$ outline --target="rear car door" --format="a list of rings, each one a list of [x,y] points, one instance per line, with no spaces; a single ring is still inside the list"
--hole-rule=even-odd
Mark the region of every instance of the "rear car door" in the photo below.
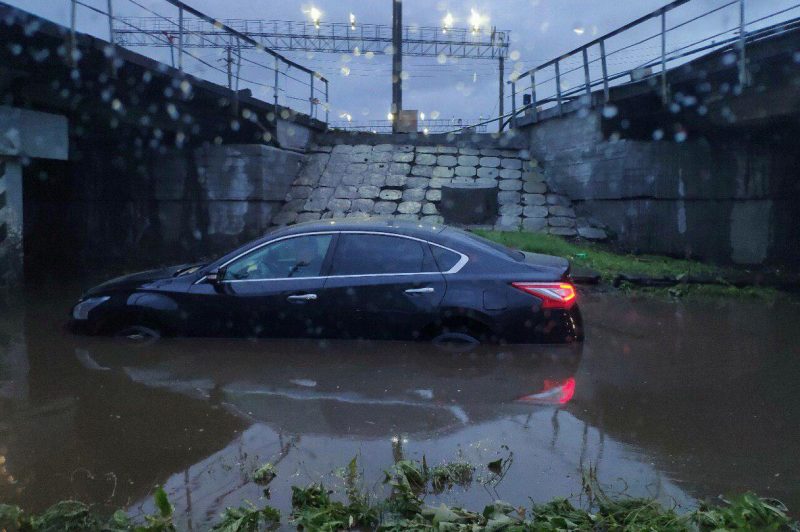
[[[320,295],[324,284],[324,274],[329,266],[335,234],[326,233],[291,236],[271,242],[235,259],[225,266],[223,279],[216,283],[197,284],[196,291],[207,303],[204,307],[226,321],[218,326],[229,335],[300,337],[318,336],[323,333]]]
[[[412,339],[424,334],[425,327],[437,321],[440,303],[446,288],[445,279],[436,266],[428,242],[400,235],[352,232],[340,234],[332,260],[330,274],[325,283],[324,292],[327,301],[331,302],[329,322],[334,334],[354,338]]]

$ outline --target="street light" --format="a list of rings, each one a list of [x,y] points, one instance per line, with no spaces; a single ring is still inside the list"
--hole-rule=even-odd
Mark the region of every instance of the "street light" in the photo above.
[[[307,10],[305,11],[311,19],[316,29],[320,29],[320,23],[322,12],[316,7],[312,6]]]
[[[470,24],[473,34],[479,33],[482,25],[486,22],[485,18],[478,12],[475,9],[471,9]]]
[[[349,17],[351,31],[356,29],[356,18],[354,14],[350,12]]]
[[[442,24],[442,29],[443,33],[447,33],[448,29],[452,28],[454,23],[454,18],[453,16],[449,11],[443,19]]]

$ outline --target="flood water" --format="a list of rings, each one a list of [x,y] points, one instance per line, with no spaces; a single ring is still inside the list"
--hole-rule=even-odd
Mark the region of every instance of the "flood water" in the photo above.
[[[592,466],[608,490],[661,498],[662,502],[690,507],[697,499],[750,490],[784,500],[796,514],[800,506],[800,395],[800,317],[798,306],[735,300],[679,301],[599,293],[584,294],[581,301],[588,333],[582,349],[545,346],[487,346],[462,352],[422,344],[332,341],[171,339],[148,346],[131,346],[114,339],[73,338],[59,329],[79,289],[42,289],[0,310],[0,500],[36,511],[67,497],[111,507],[125,507],[133,514],[150,511],[153,486],[164,485],[175,507],[180,528],[202,530],[227,507],[247,500],[262,504],[262,490],[247,479],[252,470],[268,460],[278,466],[270,503],[289,515],[291,486],[320,481],[333,488],[343,484],[336,471],[357,456],[367,490],[381,491],[382,470],[401,457],[436,463],[463,459],[479,466],[475,484],[427,499],[454,502],[477,508],[499,498],[520,506],[564,496],[579,499],[582,472]],[[484,468],[489,461],[510,456],[513,464],[499,483]]]

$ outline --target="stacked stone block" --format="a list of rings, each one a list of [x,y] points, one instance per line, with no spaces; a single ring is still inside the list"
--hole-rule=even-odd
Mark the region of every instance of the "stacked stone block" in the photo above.
[[[530,230],[568,236],[577,235],[575,215],[568,198],[550,191],[536,160],[531,159],[527,151],[480,147],[432,146],[416,146],[408,144],[349,145],[339,144],[333,146],[313,146],[305,164],[286,197],[286,203],[272,221],[276,226],[334,217],[356,218],[372,216],[392,216],[397,218],[437,223],[445,222],[439,212],[443,186],[450,184],[477,184],[497,187],[499,211],[496,223],[491,227],[498,230]]]

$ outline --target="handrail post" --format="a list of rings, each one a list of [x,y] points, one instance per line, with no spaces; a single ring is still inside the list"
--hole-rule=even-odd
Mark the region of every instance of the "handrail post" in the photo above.
[[[587,105],[591,106],[592,103],[591,98],[591,86],[589,65],[588,58],[588,53],[587,48],[584,47],[582,51],[583,65],[585,81],[585,93],[589,100]]]
[[[278,103],[278,95],[279,87],[278,89],[279,77],[279,66],[278,59],[276,56],[274,59],[274,104],[276,116],[277,121]]]
[[[516,82],[511,80],[512,98],[512,114],[510,124],[511,129],[516,127]]]
[[[601,63],[603,80],[604,102],[608,103],[610,99],[608,79],[607,69],[607,65],[605,47],[605,41],[601,39],[600,43]]]
[[[313,72],[310,75],[310,108],[309,117],[313,119],[314,109],[314,80],[315,76]]]
[[[113,11],[112,0],[107,0],[107,13],[109,28],[109,39],[111,44],[114,45],[115,43],[115,36],[113,22]]]
[[[183,62],[184,30],[183,11],[183,7],[179,6],[179,16],[178,29],[179,33],[178,50],[178,67],[179,71],[183,72]]]
[[[560,116],[563,115],[562,102],[561,84],[560,77],[560,59],[556,59],[554,66],[555,66],[556,82],[556,88],[557,102],[558,112]]]
[[[661,90],[663,103],[665,104],[669,101],[667,83],[666,60],[666,10],[663,10],[661,14],[661,70],[662,68],[661,77]]]
[[[325,109],[325,119],[326,125],[329,121],[329,108],[330,110],[329,101],[329,83],[327,79],[325,79],[325,104],[326,102]]]
[[[70,15],[70,35],[69,58],[69,63],[74,66],[75,65],[76,37],[77,11],[77,0],[71,0]]]
[[[535,75],[535,71],[532,70],[530,74],[531,80],[531,88],[532,94],[531,98],[532,114],[532,118],[534,122],[537,121],[537,105],[536,88]]]
[[[739,0],[739,8],[740,13],[739,30],[740,33],[739,38],[739,81],[740,87],[744,87],[748,84],[748,80],[746,64],[746,55],[745,51],[746,41],[745,14],[745,0]]]

